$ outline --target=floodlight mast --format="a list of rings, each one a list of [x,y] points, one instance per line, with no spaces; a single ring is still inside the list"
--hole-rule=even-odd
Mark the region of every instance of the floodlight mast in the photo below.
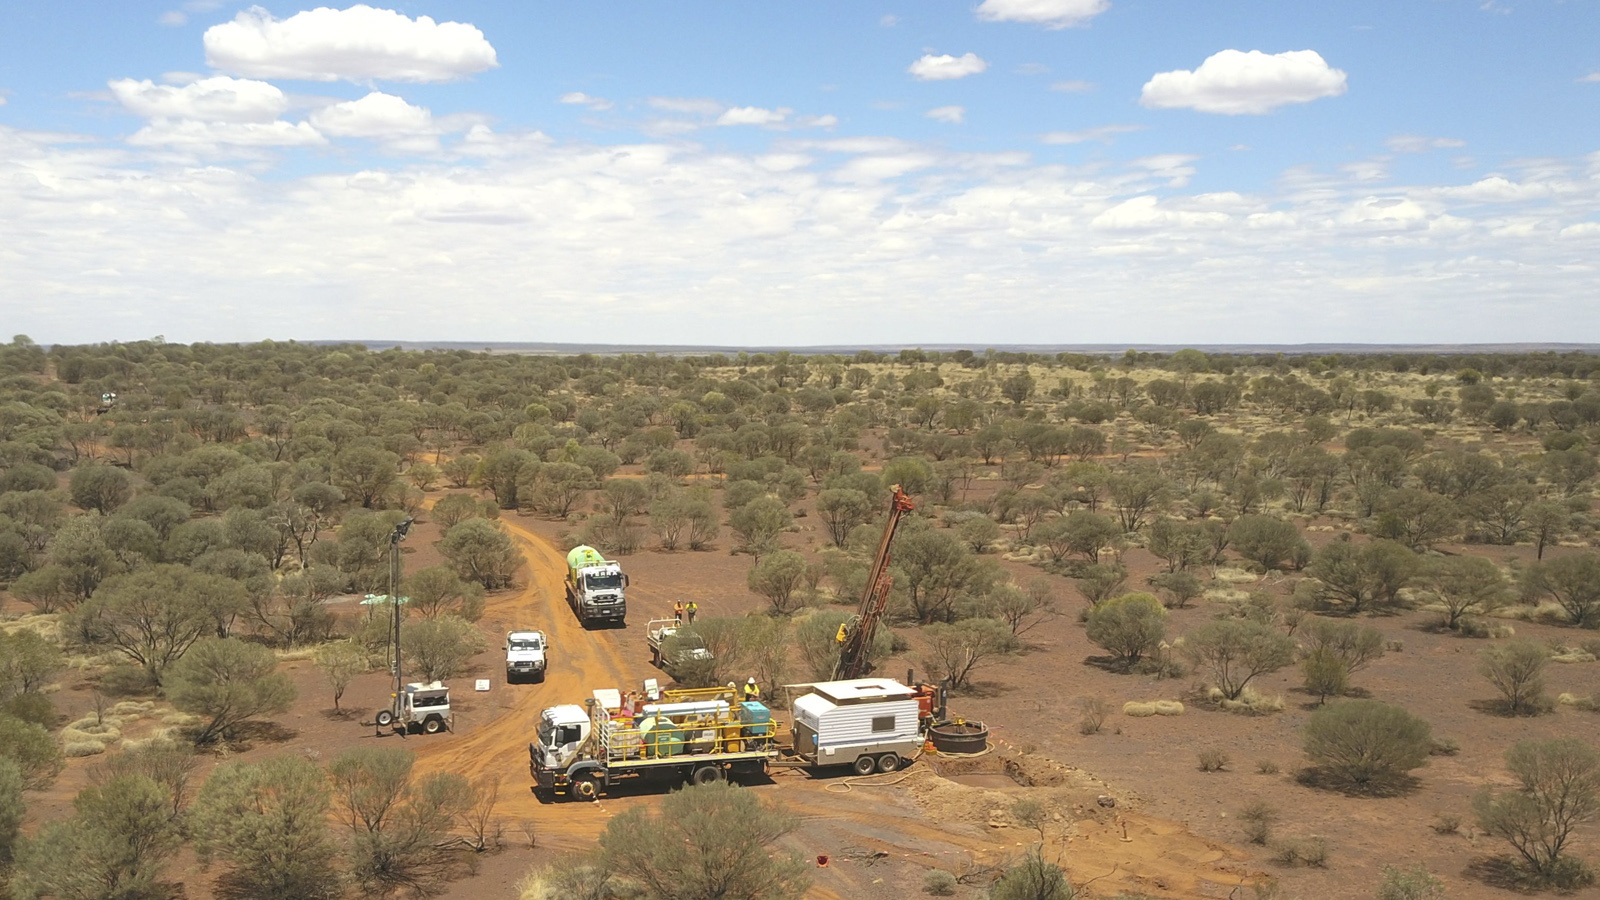
[[[415,519],[409,516],[397,524],[390,536],[390,598],[392,613],[391,651],[394,688],[391,699],[391,712],[397,722],[403,721],[400,698],[403,690],[401,655],[401,614],[399,588],[401,576],[401,562],[400,543],[406,536]]]

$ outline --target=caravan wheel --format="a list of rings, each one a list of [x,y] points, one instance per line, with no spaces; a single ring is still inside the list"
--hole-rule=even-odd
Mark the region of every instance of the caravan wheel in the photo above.
[[[858,775],[864,776],[873,774],[877,767],[877,761],[872,757],[868,755],[864,755],[857,758],[853,766],[854,772]]]
[[[895,753],[886,753],[879,757],[877,767],[879,772],[884,773],[896,772],[901,766],[901,758]]]

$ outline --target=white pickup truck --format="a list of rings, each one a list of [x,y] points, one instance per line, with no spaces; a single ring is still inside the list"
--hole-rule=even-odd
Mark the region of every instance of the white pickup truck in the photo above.
[[[507,684],[522,678],[530,678],[537,682],[543,682],[546,673],[548,644],[545,635],[540,631],[521,630],[508,632],[506,638],[506,672]]]

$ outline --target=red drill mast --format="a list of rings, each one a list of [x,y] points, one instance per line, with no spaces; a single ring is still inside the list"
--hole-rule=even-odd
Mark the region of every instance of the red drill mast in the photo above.
[[[899,485],[895,485],[888,520],[872,566],[858,613],[841,626],[839,639],[842,645],[833,680],[843,680],[863,677],[871,669],[868,654],[876,627],[885,610],[892,586],[893,579],[888,570],[891,545],[902,516],[915,508],[910,498]]]

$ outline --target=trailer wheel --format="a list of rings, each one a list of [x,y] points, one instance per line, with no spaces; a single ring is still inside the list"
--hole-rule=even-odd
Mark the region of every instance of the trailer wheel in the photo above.
[[[444,729],[444,722],[439,716],[430,716],[423,722],[423,731],[427,734],[436,734]]]
[[[652,647],[652,665],[658,668],[661,666],[661,657],[659,648]]]
[[[386,709],[378,712],[375,718],[376,724],[380,727],[388,727],[392,725],[395,719],[394,713],[390,710]]]
[[[587,801],[594,801],[598,799],[599,793],[599,787],[598,782],[594,775],[589,773],[574,776],[569,791],[570,795],[576,799]]]
[[[877,761],[869,755],[864,755],[857,758],[853,766],[854,772],[858,775],[864,776],[873,774],[877,767]]]
[[[724,774],[721,768],[717,766],[703,766],[694,770],[690,780],[696,785],[707,785],[724,780]]]
[[[897,771],[901,766],[901,758],[894,752],[884,754],[878,758],[877,765],[878,771],[882,773],[889,773]]]

